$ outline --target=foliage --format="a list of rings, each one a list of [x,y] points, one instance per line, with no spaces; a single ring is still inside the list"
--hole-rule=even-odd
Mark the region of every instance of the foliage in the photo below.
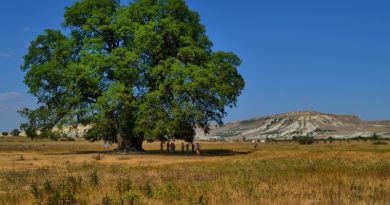
[[[121,178],[117,181],[117,185],[116,187],[118,192],[122,194],[123,193],[124,193],[133,189],[133,184],[131,180],[132,179],[127,178],[123,179]]]
[[[102,205],[110,205],[114,204],[112,198],[107,195],[104,197],[103,197],[102,201]]]
[[[131,205],[138,205],[143,204],[143,200],[139,192],[135,190],[130,190],[121,195],[121,200],[122,204]]]
[[[294,135],[293,140],[298,142],[300,144],[313,144],[314,142],[314,138],[310,136],[295,136]]]
[[[4,136],[8,136],[8,132],[2,132],[3,137]]]
[[[52,205],[75,205],[77,202],[76,192],[75,192],[70,188],[68,184],[62,183],[61,183],[52,191],[48,193],[47,202],[47,204]]]
[[[93,186],[98,186],[99,184],[99,178],[97,174],[97,171],[95,170],[91,172],[90,175],[90,184]]]
[[[337,139],[333,137],[328,137],[327,140],[328,140],[330,144]]]
[[[204,195],[202,195],[198,197],[198,204],[201,205],[207,205],[207,204],[205,200]]]
[[[35,200],[38,200],[40,198],[41,194],[40,190],[36,182],[33,182],[30,187],[31,192],[34,197]]]
[[[373,144],[376,145],[387,145],[387,142],[380,141],[378,140],[379,141],[374,141]]]
[[[147,181],[145,185],[141,187],[141,189],[145,195],[149,198],[152,198],[153,196],[153,187],[150,181]]]
[[[31,43],[21,68],[26,73],[24,82],[29,88],[29,92],[38,98],[38,102],[41,106],[34,110],[25,109],[19,112],[30,121],[22,126],[30,138],[37,138],[36,131],[52,130],[53,127],[71,126],[81,124],[92,126],[87,135],[87,139],[92,140],[107,139],[114,142],[118,141],[121,146],[135,146],[140,150],[143,140],[151,141],[172,138],[192,141],[195,134],[194,127],[203,128],[207,133],[211,122],[222,123],[222,119],[226,114],[225,107],[234,107],[244,85],[244,81],[236,69],[242,62],[234,53],[220,51],[216,52],[212,50],[212,43],[207,36],[198,14],[188,8],[184,0],[137,0],[128,6],[121,6],[118,0],[81,0],[65,10],[63,25],[70,35],[65,35],[61,31],[48,29]]]
[[[13,136],[19,136],[20,135],[20,131],[17,129],[13,129],[15,130],[12,130],[10,134]]]
[[[381,135],[380,137],[377,133],[373,133],[373,134],[370,138],[370,140],[375,141],[379,141],[381,139]]]

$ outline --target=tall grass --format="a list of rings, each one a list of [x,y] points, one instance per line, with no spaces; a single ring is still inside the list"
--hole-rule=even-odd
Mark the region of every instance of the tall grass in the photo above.
[[[94,160],[91,154],[77,154],[73,156],[86,157],[91,160],[80,161],[63,158],[65,154],[57,154],[43,153],[37,157],[47,156],[58,159],[56,164],[37,164],[25,153],[26,159],[16,167],[4,162],[10,159],[0,153],[0,164],[8,164],[0,170],[0,204],[193,204],[390,204],[390,147],[386,145],[374,145],[361,143],[324,145],[271,144],[263,145],[257,150],[253,150],[251,144],[213,143],[203,143],[205,155],[199,159],[192,156],[157,154],[158,144],[147,145],[147,154],[130,155],[104,154],[101,160]],[[72,151],[78,143],[85,146],[81,141],[67,144]],[[225,150],[223,156],[218,156],[216,149]],[[232,154],[226,154],[226,150],[233,150]],[[96,145],[91,144],[90,150]]]

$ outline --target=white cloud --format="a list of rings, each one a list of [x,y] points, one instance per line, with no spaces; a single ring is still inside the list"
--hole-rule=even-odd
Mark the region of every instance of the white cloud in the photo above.
[[[0,101],[4,101],[14,99],[20,96],[20,94],[16,92],[9,92],[5,93],[0,93]]]
[[[13,57],[12,56],[12,55],[8,53],[0,53],[0,57],[7,58]]]

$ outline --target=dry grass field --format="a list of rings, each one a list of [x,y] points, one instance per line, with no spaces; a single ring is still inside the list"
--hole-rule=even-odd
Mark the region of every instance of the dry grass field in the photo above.
[[[321,143],[310,145],[300,145],[293,143],[262,144],[255,150],[252,143],[201,142],[203,151],[200,159],[191,154],[160,154],[158,143],[144,144],[147,152],[137,154],[133,153],[127,154],[111,152],[103,152],[102,143],[92,143],[82,140],[72,142],[34,141],[20,137],[9,138],[0,138],[0,204],[153,204],[314,204],[390,204],[390,145],[374,145],[370,142],[345,142]],[[101,160],[96,159],[97,153],[101,153]]]

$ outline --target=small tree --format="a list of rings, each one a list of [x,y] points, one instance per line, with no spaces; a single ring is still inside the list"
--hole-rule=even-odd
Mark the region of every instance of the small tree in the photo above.
[[[4,136],[8,136],[8,132],[2,132],[3,137]]]
[[[376,134],[378,133],[373,133],[372,137],[371,135],[371,140],[374,141],[379,141],[380,137],[380,136]]]
[[[19,136],[20,135],[20,131],[17,129],[15,129],[11,131],[11,135],[14,136]]]
[[[314,142],[314,138],[310,136],[300,136],[295,138],[297,139],[297,140],[299,144],[313,144]]]

